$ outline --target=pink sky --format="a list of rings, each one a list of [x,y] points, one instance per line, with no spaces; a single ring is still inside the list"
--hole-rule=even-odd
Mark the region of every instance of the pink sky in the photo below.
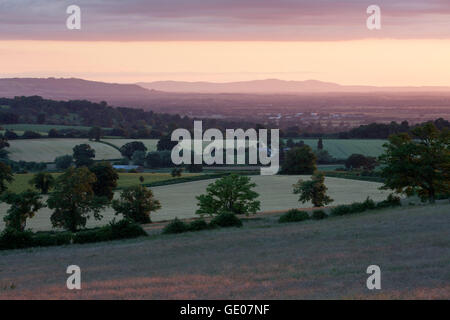
[[[378,0],[374,2],[359,0],[183,0],[146,0],[80,0],[75,3],[81,7],[82,30],[66,30],[66,7],[73,1],[28,0],[14,1],[0,1],[0,77],[24,76],[39,77],[79,77],[96,80],[126,82],[162,80],[211,81],[227,81],[275,78],[290,80],[316,79],[348,84],[395,85],[450,85],[450,48],[450,0]],[[366,28],[366,7],[376,2],[382,9],[382,30],[371,31]]]

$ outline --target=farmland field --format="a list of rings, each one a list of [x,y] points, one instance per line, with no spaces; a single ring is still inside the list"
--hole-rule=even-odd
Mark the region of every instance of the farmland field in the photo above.
[[[208,184],[212,183],[215,180],[206,180],[155,187],[152,188],[156,198],[161,201],[162,209],[151,215],[153,221],[162,221],[174,219],[175,217],[182,218],[191,218],[196,216],[197,203],[196,196],[204,193]],[[312,206],[311,203],[302,204],[298,202],[298,195],[292,194],[292,185],[297,182],[299,176],[252,176],[251,179],[258,185],[254,190],[260,194],[261,207],[261,211],[274,211],[300,207],[306,208]],[[375,201],[385,200],[389,192],[379,190],[380,183],[332,178],[327,177],[325,181],[328,188],[328,194],[335,200],[331,205],[346,204],[356,201],[364,201],[368,196]],[[49,219],[51,214],[50,210],[45,208],[40,211],[36,216],[26,224],[34,230],[51,230]],[[98,222],[93,220],[89,221],[88,226],[96,226],[105,224],[115,217],[112,208],[108,208],[102,213],[104,216],[104,220]],[[6,204],[0,204],[0,231],[4,224],[2,216],[7,210]],[[303,179],[308,179],[308,176],[302,176]],[[116,191],[116,198],[118,194]]]
[[[370,139],[323,139],[323,148],[328,151],[331,156],[338,159],[346,159],[352,154],[362,154],[366,156],[378,157],[383,153],[383,149],[382,145],[387,142],[386,140]],[[296,142],[303,141],[315,150],[317,149],[318,139],[295,139]]]
[[[60,130],[65,129],[72,129],[83,130],[87,131],[87,130],[91,129],[91,127],[81,126],[77,126],[55,125],[33,124],[4,124],[0,126],[5,129],[12,130],[16,132],[23,132],[28,130],[37,132],[42,133],[47,133],[52,129]]]
[[[377,157],[383,153],[383,148],[382,146],[387,140],[375,139],[324,139],[323,141],[324,149],[328,151],[330,155],[338,159],[347,159],[352,154],[357,153],[369,156]],[[155,151],[158,139],[102,139],[119,147],[120,147],[128,142],[135,141],[142,141],[149,151]],[[302,140],[316,151],[318,139],[296,139],[294,141],[298,141]],[[204,141],[203,145],[205,146],[209,143]]]
[[[11,299],[450,299],[450,281],[448,267],[450,263],[450,234],[449,203],[430,206],[407,207],[371,211],[363,214],[297,223],[280,224],[271,216],[244,222],[244,228],[233,228],[103,243],[31,249],[0,252],[0,298]],[[82,290],[66,290],[67,266],[75,263],[81,267],[83,274]],[[382,274],[381,290],[366,290],[367,267],[373,264],[380,266]]]
[[[9,158],[15,161],[19,161],[21,160],[31,162],[31,161],[38,162],[53,162],[56,157],[64,155],[73,154],[73,147],[80,144],[89,144],[96,152],[96,156],[94,160],[99,160],[118,159],[122,158],[120,152],[112,147],[102,143],[90,141],[87,139],[27,139],[23,140],[9,140],[10,146],[7,150],[9,153]]]
[[[163,181],[174,180],[179,179],[172,177],[170,173],[119,173],[118,188],[123,188],[138,184],[140,184],[139,177],[144,177],[144,184]],[[30,188],[29,182],[35,174],[29,173],[25,174],[18,174],[14,175],[14,181],[10,184],[7,185],[9,191],[14,192],[22,192]],[[183,173],[183,177],[189,177],[199,175],[194,173]],[[51,173],[55,178],[61,174],[59,173]]]
[[[35,139],[31,140],[10,140],[11,147],[7,149],[10,153],[10,159],[17,161],[53,162],[56,156],[68,154],[72,154],[72,149],[76,144],[86,143],[90,144],[96,151],[96,160],[109,159],[117,159],[122,157],[118,151],[114,147],[104,144],[96,142],[88,141],[88,139]],[[337,159],[345,159],[349,156],[354,153],[377,157],[384,151],[382,145],[387,141],[383,140],[373,140],[369,139],[365,140],[351,139],[323,139],[324,149]],[[156,151],[157,139],[101,139],[119,148],[128,142],[137,141],[142,141],[149,151]],[[317,146],[317,139],[296,139],[296,141],[302,140],[315,150]],[[208,142],[202,144],[206,146]]]
[[[156,151],[158,149],[156,148],[158,141],[158,139],[101,139],[104,141],[112,144],[118,147],[119,148],[126,144],[127,143],[135,141],[141,141],[146,146],[148,150],[147,149],[148,152],[152,151]]]

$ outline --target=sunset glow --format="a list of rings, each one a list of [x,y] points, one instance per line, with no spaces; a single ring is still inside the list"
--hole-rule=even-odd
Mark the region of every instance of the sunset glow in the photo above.
[[[78,77],[93,80],[120,82],[129,82],[163,80],[208,81],[232,81],[274,78],[289,80],[317,79],[345,84],[376,85],[449,85],[450,65],[447,60],[450,55],[450,40],[356,40],[350,41],[292,42],[98,42],[30,41],[0,41],[0,77]]]

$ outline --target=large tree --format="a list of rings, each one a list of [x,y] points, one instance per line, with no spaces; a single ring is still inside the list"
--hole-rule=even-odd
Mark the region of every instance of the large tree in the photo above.
[[[446,129],[439,130],[433,123],[428,123],[412,130],[410,134],[404,133],[390,136],[388,143],[384,145],[385,153],[379,158],[382,165],[382,176],[385,178],[384,189],[391,189],[398,193],[404,193],[407,195],[417,194],[423,200],[435,201],[436,195],[441,194],[446,195],[450,195],[450,130]]]
[[[132,156],[132,161],[134,165],[140,166],[144,166],[146,161],[146,152],[141,150],[138,150],[134,152]]]
[[[127,143],[120,148],[120,150],[121,154],[129,159],[131,159],[135,151],[142,151],[146,152],[148,150],[147,149],[144,144],[140,141],[134,141]]]
[[[251,179],[249,177],[233,174],[219,179],[207,187],[206,194],[197,197],[199,209],[195,212],[202,215],[207,214],[212,215],[227,212],[237,214],[243,214],[256,213],[260,208],[260,201],[256,200],[260,195],[252,189],[257,185],[255,183],[251,183]]]
[[[55,180],[52,174],[45,172],[40,172],[36,174],[35,174],[31,180],[30,179],[29,184],[33,186],[37,189],[41,191],[42,194],[47,194],[52,187],[54,186]]]
[[[306,145],[299,147],[295,147],[288,151],[285,156],[285,160],[282,165],[282,173],[287,174],[311,174],[316,171],[316,156],[310,147]]]
[[[2,194],[7,188],[6,183],[10,183],[14,180],[12,171],[10,166],[7,165],[2,162],[0,162],[0,194]]]
[[[93,184],[93,190],[95,195],[101,197],[105,197],[112,201],[114,194],[114,190],[117,186],[117,181],[119,178],[117,171],[115,170],[109,162],[101,162],[95,164],[90,167],[90,171],[95,174],[96,180]]]
[[[99,221],[102,217],[100,212],[108,202],[108,199],[104,197],[96,197],[93,189],[93,185],[96,181],[96,177],[94,173],[90,172],[86,166],[79,168],[69,168],[65,173],[58,177],[56,182],[55,189],[50,195],[47,202],[49,208],[55,210],[50,217],[53,227],[62,227],[67,230],[74,232],[81,227],[85,227],[87,220],[92,212],[95,219]]]
[[[300,194],[299,199],[300,202],[304,203],[308,201],[311,201],[315,207],[321,207],[326,205],[334,201],[330,197],[326,195],[327,188],[324,182],[324,175],[321,173],[316,173],[312,175],[311,180],[304,181],[300,179],[294,186],[294,194]]]
[[[36,192],[28,190],[18,194],[7,192],[1,197],[1,200],[10,205],[10,206],[4,219],[7,228],[10,228],[19,231],[24,231],[26,226],[26,220],[33,217],[37,211],[44,207],[44,205],[41,201],[41,196]]]
[[[0,135],[0,150],[4,148],[10,147],[10,145],[7,138],[5,137],[1,134]]]
[[[73,161],[73,157],[70,155],[64,155],[55,158],[55,165],[57,169],[63,170],[67,169],[72,165]]]
[[[376,159],[373,157],[365,156],[361,154],[353,154],[349,156],[345,162],[345,165],[347,169],[358,169],[362,168],[365,170],[372,171],[375,167],[377,164]]]
[[[116,212],[116,214],[122,214],[125,218],[130,219],[138,223],[151,223],[151,219],[150,216],[151,212],[155,211],[161,208],[160,202],[154,198],[152,191],[140,185],[136,185],[125,189],[121,194],[119,200],[115,200],[112,202],[112,206]]]
[[[82,145],[78,145],[73,148],[73,156],[75,163],[76,167],[88,166],[92,165],[94,161],[93,162],[93,158],[95,158],[95,151],[90,145],[86,144],[80,144]]]
[[[89,139],[97,141],[101,141],[100,140],[103,134],[102,129],[100,127],[96,126],[91,128],[88,133]]]
[[[150,168],[157,168],[161,166],[161,158],[159,152],[149,152],[146,156],[146,166]]]
[[[171,139],[171,135],[165,135],[161,137],[157,144],[157,150],[160,151],[167,150],[171,151],[178,143],[177,141],[172,141]]]

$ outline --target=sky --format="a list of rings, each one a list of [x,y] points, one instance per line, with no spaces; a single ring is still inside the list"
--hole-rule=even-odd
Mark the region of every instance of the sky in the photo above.
[[[273,78],[288,80],[301,80],[314,79],[345,84],[372,85],[450,85],[450,0],[188,0],[0,0],[0,77],[74,77],[119,83],[164,80],[203,81],[223,82]],[[66,28],[67,7],[74,4],[81,8],[81,30],[70,30]],[[365,11],[370,5],[378,5],[381,10],[381,30],[369,30],[365,23],[370,14]]]

